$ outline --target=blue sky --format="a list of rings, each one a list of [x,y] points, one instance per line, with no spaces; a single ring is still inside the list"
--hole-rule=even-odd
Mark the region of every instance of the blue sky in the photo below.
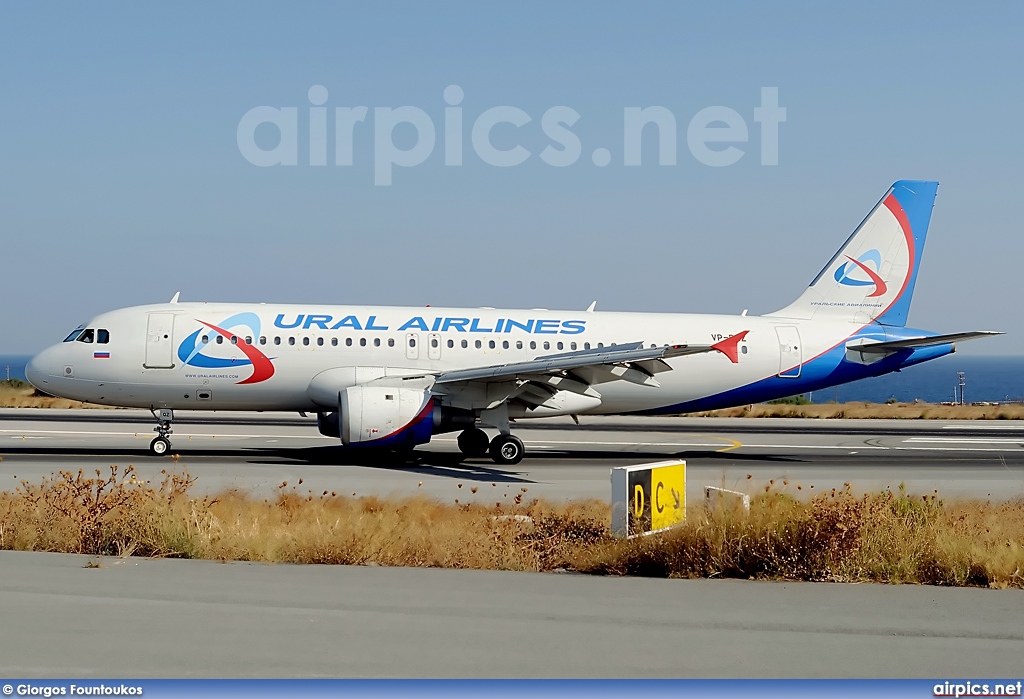
[[[839,7],[817,3],[653,3],[634,6],[581,3],[447,4],[444,11],[425,4],[139,3],[9,3],[0,10],[0,352],[35,352],[95,313],[127,305],[165,301],[177,290],[188,300],[585,308],[595,298],[601,309],[769,313],[796,297],[894,179],[937,179],[942,183],[909,321],[932,330],[1000,329],[1007,337],[965,346],[966,353],[1024,354],[1018,271],[1024,247],[1018,228],[1021,177],[1024,52],[1018,34],[1024,15],[1021,4],[862,3]],[[438,144],[423,164],[395,170],[392,186],[375,186],[373,118],[355,128],[353,166],[308,166],[308,89],[315,84],[328,88],[327,108],[418,106],[438,128]],[[240,154],[235,135],[243,114],[261,105],[299,109],[298,166],[253,166]],[[741,160],[728,167],[707,167],[689,154],[686,125],[701,109],[718,104],[737,111],[751,130]],[[658,166],[656,141],[645,132],[642,166],[623,166],[623,109],[661,105],[676,115],[679,142],[676,165]],[[498,126],[492,139],[497,147],[525,146],[533,155],[519,167],[496,168],[479,161],[470,148],[469,127],[484,110],[505,104],[520,108],[533,118],[525,127]],[[562,104],[577,110],[582,157],[569,167],[550,167],[537,156],[548,142],[539,124],[546,109]],[[780,125],[779,165],[761,166],[755,112],[762,87],[777,87],[788,120]],[[464,90],[465,159],[461,168],[443,165],[444,88],[454,83]],[[612,164],[597,168],[589,156],[598,146],[611,151]],[[400,127],[393,135],[399,147],[410,147],[415,132]]]

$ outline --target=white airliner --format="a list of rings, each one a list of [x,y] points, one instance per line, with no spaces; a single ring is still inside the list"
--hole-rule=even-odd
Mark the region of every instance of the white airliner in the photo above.
[[[794,304],[765,316],[672,314],[566,311],[195,303],[171,303],[122,309],[99,315],[32,359],[26,373],[31,383],[44,393],[101,404],[151,409],[158,424],[150,449],[156,455],[167,453],[174,409],[317,412],[320,432],[352,447],[406,449],[428,442],[434,434],[462,430],[457,444],[467,457],[490,455],[496,463],[515,464],[524,457],[524,445],[509,429],[516,419],[561,415],[614,414],[673,414],[755,403],[888,373],[953,352],[958,341],[999,333],[971,332],[942,335],[905,327],[938,183],[902,180],[894,184]],[[498,430],[491,440],[479,425]]]

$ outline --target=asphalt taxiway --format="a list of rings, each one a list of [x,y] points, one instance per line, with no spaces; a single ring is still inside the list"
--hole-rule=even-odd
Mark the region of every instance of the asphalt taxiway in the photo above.
[[[139,559],[97,559],[71,555],[0,552],[0,677],[834,677],[1020,677],[1024,645],[1024,595],[1023,591],[901,586],[591,577],[580,575],[330,566],[305,566]]]
[[[502,498],[525,487],[528,496],[561,499],[608,498],[611,467],[674,458],[688,461],[688,499],[701,497],[706,484],[753,492],[768,485],[800,495],[849,484],[861,491],[896,488],[902,483],[912,492],[993,499],[1024,497],[1024,425],[1009,421],[843,420],[584,417],[580,426],[567,418],[519,422],[513,430],[527,443],[527,458],[516,466],[498,466],[487,458],[461,460],[453,434],[438,436],[408,456],[345,453],[335,440],[319,436],[313,418],[279,414],[195,413],[177,416],[171,457],[152,457],[147,452],[153,420],[145,411],[101,410],[2,410],[0,420],[0,489],[8,489],[21,479],[36,480],[59,469],[102,468],[133,465],[142,478],[158,478],[161,469],[186,469],[198,478],[196,489],[209,492],[232,488],[264,495],[286,482],[304,490],[386,495],[417,493],[462,500]],[[458,484],[477,486],[473,496]]]

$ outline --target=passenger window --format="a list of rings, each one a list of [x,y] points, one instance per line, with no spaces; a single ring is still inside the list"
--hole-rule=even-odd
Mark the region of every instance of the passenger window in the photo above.
[[[278,336],[277,335],[274,339],[274,345],[280,345],[281,343],[281,338]]]
[[[464,348],[468,348],[468,341],[464,339],[461,342],[461,347]]]
[[[507,340],[502,342],[503,349],[509,349],[510,346],[508,341]]]
[[[494,349],[496,346],[496,344],[494,340],[490,340],[492,341],[489,341],[489,347],[490,349]]]
[[[393,347],[395,346],[395,342],[394,338],[389,338],[388,341],[388,345],[389,347]]]
[[[100,344],[109,344],[109,334],[108,330],[104,329],[99,329],[97,332],[97,342]]]
[[[438,347],[438,341],[436,338],[432,338],[431,341],[431,347],[436,348]]]
[[[219,335],[218,335],[216,339],[216,343],[219,344],[223,344],[224,340],[223,336]]]
[[[543,349],[548,350],[550,349],[550,342],[546,341],[543,344]]]
[[[310,338],[308,337],[303,337],[302,341],[304,346],[309,346],[310,342]]]
[[[584,345],[584,349],[587,350],[591,349],[591,345],[589,342],[585,342]]]
[[[535,341],[531,341],[529,346],[531,350],[535,350],[537,347],[537,346]]]
[[[266,336],[261,336],[259,339],[259,344],[261,345],[265,345],[267,344],[267,340]]]
[[[252,345],[252,337],[250,336],[246,336],[245,340],[245,344],[250,345]]]
[[[231,344],[233,345],[237,345],[238,340],[237,336],[232,335],[231,338]]]
[[[338,338],[334,337],[336,338],[332,338],[331,343],[332,346],[338,346]]]
[[[409,338],[409,347],[415,347],[416,345],[416,340],[413,338]]]
[[[346,338],[345,342],[346,346],[351,347],[353,344],[353,342],[352,338],[348,337],[350,338]]]
[[[476,340],[475,342],[475,346],[477,349],[481,349],[482,347],[482,343],[480,340]]]
[[[565,348],[564,347],[563,342],[559,341],[557,344],[557,349],[561,350]]]
[[[208,344],[209,342],[209,336],[207,335],[203,335],[201,339],[201,343],[204,344]]]
[[[598,348],[603,348],[604,346],[604,344],[600,342],[599,341],[598,346],[597,344]]]
[[[381,342],[380,338],[374,338],[374,345],[375,347],[379,347],[381,346]]]
[[[520,350],[523,349],[523,342],[520,340],[516,342],[516,348]]]
[[[449,348],[453,348],[454,346],[454,340],[450,339],[447,342],[448,349]]]
[[[81,334],[78,339],[79,342],[88,343],[94,343],[94,329],[86,329]]]
[[[288,343],[290,346],[294,346],[296,344],[296,340],[294,336],[290,336],[288,339]]]
[[[572,342],[570,346],[571,349],[573,350],[577,350],[577,344],[576,342]]]
[[[361,347],[365,347],[367,343],[366,338],[360,338],[360,339],[359,343]]]
[[[323,346],[324,344],[324,338],[320,337],[318,338],[317,339],[317,345],[319,346]]]

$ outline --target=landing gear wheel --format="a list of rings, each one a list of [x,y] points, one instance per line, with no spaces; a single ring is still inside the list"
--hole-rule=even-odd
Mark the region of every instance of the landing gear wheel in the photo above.
[[[525,454],[525,448],[523,442],[518,438],[512,435],[499,435],[492,440],[490,444],[489,450],[492,460],[496,463],[506,465],[513,465],[519,463],[523,458]]]
[[[163,437],[156,437],[151,443],[149,448],[152,454],[156,456],[164,456],[170,449],[171,445],[169,440]]]
[[[465,430],[458,435],[458,447],[465,457],[482,457],[488,454],[489,443],[489,439],[486,433],[482,430],[478,428],[471,428]]]

